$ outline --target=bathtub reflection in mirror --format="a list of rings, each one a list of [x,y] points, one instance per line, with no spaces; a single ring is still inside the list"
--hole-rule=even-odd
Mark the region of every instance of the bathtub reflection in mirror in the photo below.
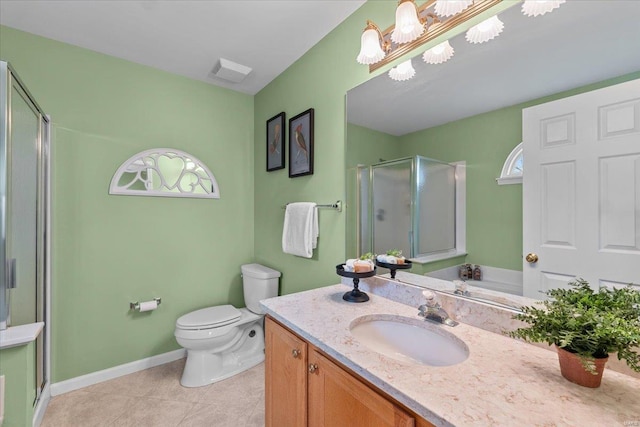
[[[359,187],[370,166],[397,159],[421,156],[448,163],[466,161],[466,222],[458,232],[466,232],[466,248],[439,262],[415,263],[410,273],[397,272],[400,280],[426,287],[436,286],[425,274],[447,281],[449,290],[453,291],[452,279],[457,278],[459,265],[469,263],[480,265],[484,274],[483,281],[473,282],[474,289],[508,305],[527,301],[509,295],[522,295],[523,254],[522,185],[497,185],[496,181],[509,154],[522,140],[522,109],[531,106],[640,77],[640,26],[636,25],[640,14],[640,2],[614,1],[566,2],[552,13],[536,18],[524,17],[517,5],[499,14],[505,25],[504,33],[486,44],[470,45],[461,34],[450,40],[456,54],[445,64],[426,65],[420,56],[412,58],[417,77],[405,82],[394,82],[384,73],[347,92],[347,140],[345,153],[347,172],[347,210],[346,251],[349,258],[372,250],[376,246],[363,235],[372,231],[378,215],[357,192],[361,190],[368,194],[370,190]],[[403,234],[411,231],[402,229],[397,232]]]

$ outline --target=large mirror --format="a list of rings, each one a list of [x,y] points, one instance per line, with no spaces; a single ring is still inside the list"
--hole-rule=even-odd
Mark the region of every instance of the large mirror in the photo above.
[[[376,213],[366,206],[367,201],[361,193],[371,194],[371,188],[362,188],[363,177],[370,176],[370,166],[400,159],[421,156],[443,162],[466,162],[466,221],[457,232],[465,235],[464,249],[436,262],[415,263],[410,274],[397,274],[401,280],[423,285],[425,275],[450,280],[459,276],[462,264],[470,263],[472,276],[476,264],[481,268],[482,280],[473,284],[511,295],[540,296],[540,289],[527,290],[523,283],[523,194],[522,185],[500,185],[496,182],[509,156],[522,140],[522,110],[528,107],[631,80],[640,78],[640,1],[568,1],[552,12],[535,18],[522,15],[519,4],[499,14],[505,28],[500,36],[486,43],[471,45],[461,34],[449,40],[456,53],[448,62],[436,65],[425,64],[418,49],[412,63],[417,73],[411,80],[400,82],[391,80],[386,72],[349,91],[347,95],[347,136],[346,151],[348,220],[346,241],[347,255],[353,257],[370,250],[362,235],[371,230],[376,220]],[[526,165],[523,180],[527,180]]]

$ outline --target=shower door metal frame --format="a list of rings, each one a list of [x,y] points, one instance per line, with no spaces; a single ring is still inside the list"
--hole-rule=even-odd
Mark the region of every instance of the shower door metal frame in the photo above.
[[[422,156],[415,156],[396,159],[374,164],[369,166],[368,206],[364,207],[358,206],[358,212],[362,209],[367,209],[367,214],[369,218],[374,218],[374,169],[393,165],[401,163],[410,162],[410,223],[411,229],[408,237],[409,241],[410,253],[405,255],[411,258],[415,258],[435,256],[443,259],[461,255],[465,252],[465,232],[464,228],[465,214],[459,210],[464,210],[464,201],[465,193],[460,186],[464,184],[464,162],[450,163]],[[456,217],[453,237],[455,244],[455,249],[423,254],[419,253],[419,233],[421,225],[418,213],[420,198],[417,176],[421,167],[420,159],[429,162],[453,167],[455,180],[454,197],[454,209]],[[373,219],[368,223],[369,235],[369,248],[358,248],[362,251],[373,251],[375,247],[374,227],[375,223]],[[358,216],[357,232],[360,239],[361,222]],[[358,188],[361,188],[359,177],[358,173]]]
[[[50,366],[50,247],[50,145],[51,127],[50,120],[23,83],[9,63],[3,62],[0,86],[0,119],[5,124],[3,132],[0,132],[0,169],[5,171],[0,177],[0,287],[2,307],[0,311],[4,311],[6,318],[0,320],[0,330],[10,326],[10,302],[7,263],[7,253],[9,241],[8,228],[11,218],[9,203],[11,192],[11,154],[12,136],[11,121],[12,89],[16,90],[37,117],[38,121],[38,132],[36,152],[37,160],[36,208],[37,212],[36,227],[36,300],[36,322],[45,322],[45,328],[36,340],[36,382],[34,386],[36,390],[35,406],[38,402],[49,380]]]

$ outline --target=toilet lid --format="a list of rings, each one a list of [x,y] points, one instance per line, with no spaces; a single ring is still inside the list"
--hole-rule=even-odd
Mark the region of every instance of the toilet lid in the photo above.
[[[241,312],[232,305],[221,305],[198,310],[189,313],[180,317],[176,323],[177,327],[184,329],[200,329],[223,326],[234,322],[240,318]]]

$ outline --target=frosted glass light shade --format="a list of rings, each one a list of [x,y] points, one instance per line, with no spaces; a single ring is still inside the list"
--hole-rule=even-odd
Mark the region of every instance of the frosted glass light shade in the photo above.
[[[493,39],[503,31],[504,27],[503,22],[499,20],[497,16],[494,16],[469,29],[466,34],[466,40],[471,43],[477,44],[486,42]]]
[[[454,54],[454,50],[448,41],[446,41],[424,52],[423,59],[426,63],[431,64],[440,64],[445,62],[451,58]]]
[[[408,60],[389,70],[389,77],[394,80],[399,81],[405,81],[410,79],[414,76],[416,72],[412,65],[411,60]]]
[[[522,6],[522,12],[525,16],[534,17],[540,16],[552,11],[557,8],[563,3],[565,3],[565,0],[525,0]]]
[[[471,0],[437,0],[435,6],[434,11],[438,16],[445,17],[452,16],[461,12],[471,5],[474,2]]]
[[[376,28],[369,28],[362,33],[361,40],[361,49],[356,59],[358,63],[368,65],[377,63],[385,57],[385,53],[380,45],[379,33]]]
[[[396,8],[396,18],[395,27],[391,35],[391,40],[395,43],[399,44],[411,42],[419,37],[424,31],[424,26],[419,20],[416,6],[413,0],[405,0]]]

